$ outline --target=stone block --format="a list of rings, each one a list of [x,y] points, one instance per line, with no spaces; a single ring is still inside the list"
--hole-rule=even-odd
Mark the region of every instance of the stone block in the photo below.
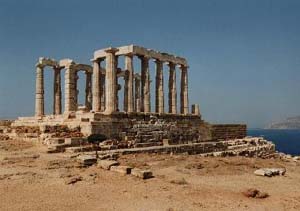
[[[112,171],[117,172],[123,175],[126,175],[131,173],[132,167],[126,166],[111,166],[110,169]]]
[[[154,177],[153,176],[152,172],[149,170],[144,170],[137,168],[133,168],[131,171],[131,173],[132,175],[142,179],[146,179]]]
[[[95,164],[97,162],[97,158],[96,160],[95,156],[87,155],[82,155],[77,157],[77,161],[79,162],[85,166],[89,166]]]
[[[119,162],[112,160],[99,160],[98,163],[98,167],[108,170],[111,170],[109,169],[113,166],[118,166],[119,164]]]

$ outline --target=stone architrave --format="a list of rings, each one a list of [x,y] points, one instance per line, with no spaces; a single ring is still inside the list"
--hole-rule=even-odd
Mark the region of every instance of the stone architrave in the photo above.
[[[106,54],[106,67],[105,82],[106,100],[105,113],[107,114],[111,114],[111,113],[116,111],[117,110],[116,105],[117,83],[116,85],[116,63],[115,52],[119,51],[118,50],[118,49],[113,48],[109,48],[105,50]]]
[[[189,110],[188,93],[188,79],[187,66],[182,65],[180,66],[181,70],[181,84],[180,101],[180,108],[181,114],[188,114]]]
[[[159,60],[156,60],[156,85],[155,89],[156,93],[156,99],[155,106],[156,104],[155,111],[157,113],[164,113],[164,97],[163,72],[163,62]]]
[[[43,66],[39,64],[36,67],[36,86],[35,103],[35,116],[40,117],[44,116],[44,73]]]
[[[53,113],[54,115],[58,115],[62,113],[62,108],[61,99],[62,95],[61,88],[61,69],[57,67],[52,68],[54,69],[54,94],[53,109]]]
[[[170,62],[169,65],[169,86],[168,84],[169,90],[168,98],[169,100],[169,113],[176,114],[177,112],[177,98],[176,81],[176,66],[175,64]]]

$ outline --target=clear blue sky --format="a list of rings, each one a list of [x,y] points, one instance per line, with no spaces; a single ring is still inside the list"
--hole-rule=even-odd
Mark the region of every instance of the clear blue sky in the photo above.
[[[186,57],[190,65],[189,82],[191,103],[199,103],[203,118],[212,122],[245,122],[251,127],[262,127],[272,121],[300,114],[300,0],[221,0],[167,1],[159,0],[143,1],[139,0],[101,1],[29,0],[25,1],[7,0],[0,0],[0,117],[32,116],[34,111],[35,65],[38,57],[43,56],[59,59],[68,57],[83,63],[89,63],[95,50],[110,46],[120,46],[132,43]],[[46,80],[46,106],[48,110],[51,106],[52,76],[49,71],[45,76],[51,78]]]

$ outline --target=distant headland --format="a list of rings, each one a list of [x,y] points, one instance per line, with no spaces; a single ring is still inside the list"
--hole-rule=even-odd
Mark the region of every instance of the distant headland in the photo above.
[[[265,129],[300,129],[300,116],[295,116],[297,117],[290,117],[282,121],[273,123],[266,127]]]

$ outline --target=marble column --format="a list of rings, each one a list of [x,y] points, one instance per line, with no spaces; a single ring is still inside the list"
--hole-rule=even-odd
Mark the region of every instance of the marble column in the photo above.
[[[76,96],[75,98],[76,93],[77,89],[76,91],[75,80],[76,82],[75,75],[75,70],[73,70],[71,66],[70,66],[66,68],[65,75],[65,111],[63,112],[67,113],[72,111],[76,111]]]
[[[43,66],[38,64],[36,67],[36,86],[35,103],[35,116],[39,117],[44,116],[44,73]]]
[[[105,49],[106,55],[106,69],[105,82],[106,100],[105,113],[107,114],[111,114],[111,113],[116,111],[116,96],[117,92],[116,75],[116,61],[115,52],[117,52],[119,50],[114,48],[110,48],[106,50]]]
[[[133,65],[133,55],[131,54],[126,54],[125,57],[125,68],[126,72],[124,88],[124,111],[129,112],[133,112],[134,108],[133,91],[134,91],[133,88],[134,72]]]
[[[53,109],[53,113],[54,115],[58,115],[62,113],[62,108],[61,99],[62,95],[61,88],[61,69],[57,67],[55,67],[53,68],[54,72],[54,94]]]
[[[79,77],[78,75],[78,71],[74,71],[74,88],[75,86],[74,90],[75,90],[74,100],[75,112],[78,108],[78,97],[79,93],[78,86],[78,81]]]
[[[188,99],[188,79],[187,66],[182,65],[180,66],[181,70],[181,82],[180,103],[180,108],[181,114],[188,114],[189,110]]]
[[[170,62],[169,65],[169,85],[168,83],[169,92],[168,97],[169,113],[176,114],[177,112],[177,98],[176,81],[176,66],[175,64]]]
[[[105,111],[105,101],[106,103],[105,99],[106,99],[105,95],[106,97],[105,92],[105,69],[102,70],[100,67],[101,71],[99,72],[101,73],[100,80],[100,111]]]
[[[100,69],[100,61],[98,60],[93,60],[93,84],[92,82],[93,89],[92,94],[93,92],[92,109],[94,112],[99,112],[101,108],[100,88],[100,74],[101,76]]]
[[[156,65],[156,87],[155,91],[156,95],[155,98],[156,100],[155,105],[156,105],[155,110],[156,113],[164,113],[164,95],[163,78],[163,62],[159,60],[157,60],[155,61]]]
[[[85,98],[85,106],[87,111],[90,111],[92,106],[92,75],[91,73],[86,71],[85,73],[86,75],[86,81]]]
[[[142,56],[141,59],[141,111],[144,112],[149,112],[151,111],[150,96],[150,81],[149,62],[149,57],[145,56]]]
[[[141,112],[141,91],[140,86],[141,88],[141,82],[140,78],[136,77],[135,78],[135,112]]]

